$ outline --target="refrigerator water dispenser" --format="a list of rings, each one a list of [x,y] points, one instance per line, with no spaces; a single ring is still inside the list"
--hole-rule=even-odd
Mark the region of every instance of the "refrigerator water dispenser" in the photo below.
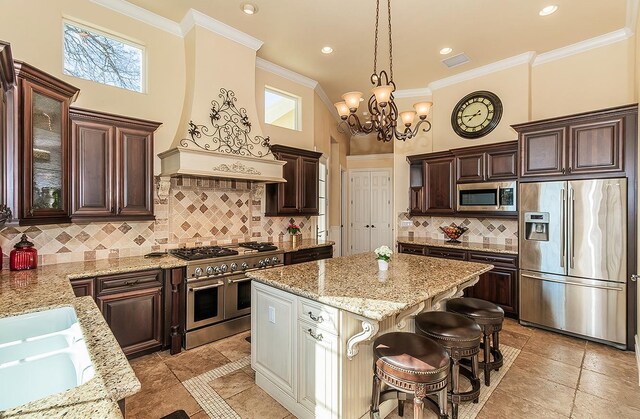
[[[545,212],[525,212],[525,240],[545,241],[549,241],[549,213]]]

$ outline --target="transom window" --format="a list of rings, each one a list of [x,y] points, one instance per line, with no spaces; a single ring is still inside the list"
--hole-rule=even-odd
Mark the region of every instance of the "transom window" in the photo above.
[[[65,21],[63,30],[64,58],[64,74],[138,92],[144,92],[144,47],[114,36],[74,23]]]
[[[269,87],[265,87],[265,123],[293,130],[301,130],[300,125],[300,97]]]

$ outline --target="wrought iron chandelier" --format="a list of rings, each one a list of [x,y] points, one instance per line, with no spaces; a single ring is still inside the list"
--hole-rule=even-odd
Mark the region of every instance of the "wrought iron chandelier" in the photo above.
[[[346,93],[341,97],[345,100],[334,104],[341,118],[339,128],[344,127],[353,135],[364,135],[375,132],[379,141],[387,142],[396,139],[404,141],[417,135],[422,124],[428,124],[422,131],[427,133],[431,128],[431,123],[426,119],[433,102],[421,102],[414,105],[415,111],[407,111],[399,113],[393,94],[396,88],[393,78],[393,58],[391,16],[391,0],[387,0],[388,18],[389,52],[389,74],[384,70],[377,72],[378,38],[380,0],[376,0],[376,16],[373,73],[370,80],[374,88],[368,102],[369,119],[362,123],[356,114],[364,93],[355,91]],[[399,117],[405,128],[398,130],[398,119]],[[416,115],[420,118],[418,123],[412,128]]]

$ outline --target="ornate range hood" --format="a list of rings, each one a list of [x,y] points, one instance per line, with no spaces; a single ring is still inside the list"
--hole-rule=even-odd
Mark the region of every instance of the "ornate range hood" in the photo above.
[[[270,142],[269,137],[251,136],[251,125],[245,108],[236,108],[235,103],[237,99],[233,91],[221,87],[219,96],[220,102],[212,99],[209,117],[210,125],[197,124],[190,120],[188,126],[188,137],[180,140],[179,145],[159,154],[161,161],[161,176],[192,176],[233,179],[269,183],[286,182],[282,175],[285,162],[276,160],[270,150]]]

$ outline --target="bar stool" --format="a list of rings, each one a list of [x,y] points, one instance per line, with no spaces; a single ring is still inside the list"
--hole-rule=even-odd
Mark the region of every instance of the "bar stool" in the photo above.
[[[484,351],[484,360],[479,365],[484,369],[485,385],[490,387],[490,372],[494,370],[498,371],[503,364],[503,357],[499,348],[499,331],[501,330],[504,319],[504,313],[503,309],[496,305],[487,301],[479,299],[466,297],[453,299],[447,301],[447,311],[461,314],[473,320],[481,327],[483,334],[483,340],[481,346]]]
[[[450,364],[449,357],[445,349],[432,339],[412,333],[402,332],[392,332],[380,336],[375,340],[373,345],[374,365],[371,417],[375,419],[379,419],[379,406],[382,401],[398,398],[398,410],[401,417],[403,415],[405,394],[414,399],[414,418],[422,419],[424,403],[427,402],[430,408],[442,419],[448,418],[447,411],[447,386]],[[391,388],[381,393],[382,383]],[[437,396],[437,403],[428,396]]]
[[[478,378],[478,357],[482,335],[482,330],[478,324],[465,316],[454,313],[435,311],[420,313],[415,318],[415,328],[418,335],[425,336],[434,340],[445,348],[451,359],[451,370],[450,374],[451,388],[449,392],[449,399],[452,404],[452,418],[457,419],[459,403],[473,400],[477,404],[480,391],[480,382]],[[471,390],[461,393],[459,388],[460,384],[460,373],[470,381],[472,386]],[[471,362],[471,371],[464,367],[460,368],[460,360],[468,358]]]

